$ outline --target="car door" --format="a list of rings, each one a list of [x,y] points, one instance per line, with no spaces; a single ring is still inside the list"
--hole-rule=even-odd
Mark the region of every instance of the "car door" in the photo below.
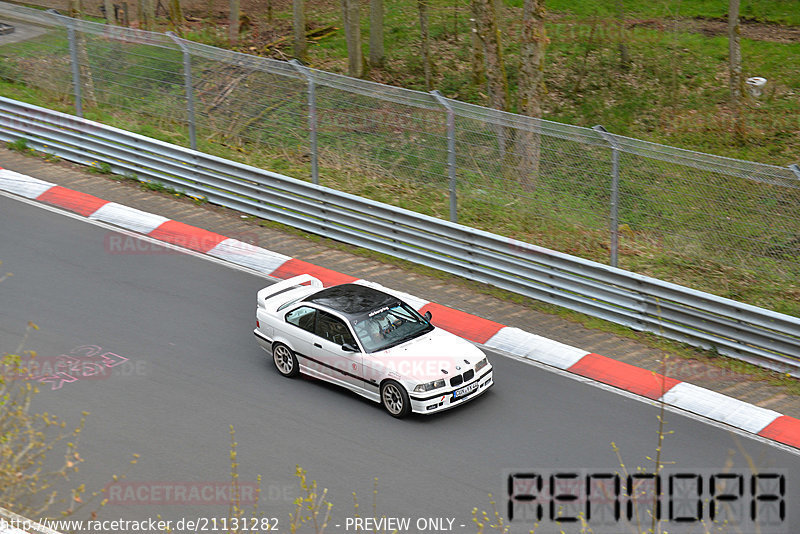
[[[287,312],[284,316],[285,326],[282,330],[287,343],[291,349],[295,352],[301,366],[315,368],[313,363],[314,353],[313,341],[316,339],[315,328],[318,310],[313,307],[305,305],[301,305]],[[280,341],[278,337],[276,334],[276,341]]]
[[[331,313],[319,309],[317,315],[315,337],[313,344],[313,348],[321,365],[330,369],[332,377],[350,387],[363,387],[362,372],[362,366],[363,354],[357,349],[353,351],[357,346],[355,339],[346,322],[341,318]],[[348,345],[348,349],[342,348]]]

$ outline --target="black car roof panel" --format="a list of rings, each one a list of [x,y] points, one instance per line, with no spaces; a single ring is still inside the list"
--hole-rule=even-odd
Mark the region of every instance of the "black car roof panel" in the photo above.
[[[398,298],[373,288],[357,284],[343,284],[321,290],[307,297],[305,301],[319,304],[347,315],[357,315],[369,312],[399,302]]]

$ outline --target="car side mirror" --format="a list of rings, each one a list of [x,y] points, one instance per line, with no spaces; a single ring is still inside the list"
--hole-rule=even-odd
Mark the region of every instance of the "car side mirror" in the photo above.
[[[424,315],[423,316],[426,320],[430,322],[432,318],[432,315],[430,311],[426,311]]]
[[[344,343],[342,346],[342,350],[346,352],[359,352],[359,349],[355,346],[349,343]]]

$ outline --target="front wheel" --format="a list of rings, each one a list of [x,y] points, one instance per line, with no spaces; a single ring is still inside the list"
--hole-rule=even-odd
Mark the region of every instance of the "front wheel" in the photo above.
[[[380,392],[381,394],[381,401],[384,407],[393,417],[402,418],[408,415],[411,410],[410,400],[405,388],[397,382],[392,380],[388,380],[382,384]]]
[[[286,377],[294,377],[298,375],[300,370],[298,361],[293,351],[283,344],[277,343],[273,347],[273,360],[276,368],[280,374]]]

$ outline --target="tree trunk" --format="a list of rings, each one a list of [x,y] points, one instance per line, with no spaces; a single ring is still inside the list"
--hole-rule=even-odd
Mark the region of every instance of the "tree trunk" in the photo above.
[[[384,11],[383,0],[370,0],[370,23],[369,46],[369,62],[371,67],[382,67],[385,61],[384,38]]]
[[[472,9],[477,28],[477,36],[482,46],[484,58],[489,106],[502,111],[508,111],[509,102],[508,87],[504,63],[500,31],[497,21],[497,0],[472,0]],[[516,179],[516,169],[517,165],[514,147],[515,130],[500,124],[490,124],[497,137],[498,157],[501,164],[501,173],[504,178],[510,180]]]
[[[476,86],[481,86],[486,82],[485,71],[485,64],[483,50],[483,46],[478,36],[477,20],[473,16],[470,20],[471,32],[470,30],[471,42],[471,61],[472,83]]]
[[[544,63],[545,51],[548,40],[544,26],[545,16],[544,0],[524,0],[520,54],[519,108],[521,114],[541,119],[541,96],[544,92]]]
[[[452,37],[454,42],[459,42],[459,37],[458,33],[459,29],[458,12],[458,2],[454,0],[452,4],[453,26],[452,33]]]
[[[182,36],[182,28],[183,18],[182,9],[180,4],[180,0],[169,0],[169,12],[170,24],[174,32],[180,36]]]
[[[539,119],[542,115],[541,98],[545,92],[544,75],[544,63],[545,51],[548,40],[544,26],[545,18],[544,0],[524,0],[520,52],[519,113]],[[539,172],[541,136],[537,129],[519,132],[517,153],[520,159],[519,182],[527,189],[532,189]]]
[[[740,31],[739,8],[740,0],[729,0],[728,32],[729,40],[729,67],[730,75],[729,86],[731,99],[734,104],[738,103],[742,95],[742,61],[740,43]]]
[[[116,25],[117,23],[114,6],[113,4],[113,0],[103,0],[103,7],[107,24],[112,25]]]
[[[294,57],[301,61],[305,61],[307,54],[307,41],[305,33],[305,9],[304,0],[293,0],[293,19],[294,41]]]
[[[508,111],[508,87],[504,64],[500,31],[498,26],[494,0],[472,0],[472,7],[478,29],[477,35],[483,47],[489,96],[489,106],[504,111]]]
[[[619,29],[618,42],[618,49],[620,57],[620,68],[623,70],[627,70],[630,66],[631,60],[629,51],[625,39],[624,13],[623,9],[622,0],[616,0],[616,6]]]
[[[138,0],[138,10],[139,28],[148,31],[153,31],[155,23],[155,13],[154,0]]]
[[[122,26],[126,27],[130,27],[130,22],[128,8],[128,2],[122,2],[120,11],[120,22]]]
[[[229,43],[232,47],[238,44],[239,36],[240,8],[240,0],[230,0],[229,5],[229,20],[228,35]]]
[[[740,25],[739,14],[740,0],[729,0],[728,26],[729,46],[729,70],[730,74],[729,83],[732,110],[734,115],[735,124],[734,129],[737,135],[742,139],[745,137],[745,129],[741,110],[742,98],[744,95],[744,82],[742,72],[742,62],[740,42]]]
[[[432,81],[430,57],[430,48],[428,26],[428,10],[427,0],[418,0],[417,2],[419,13],[421,40],[421,56],[425,80],[426,90],[430,91],[432,88]]]
[[[348,58],[348,75],[354,77],[361,78],[364,74],[364,63],[361,47],[359,0],[342,0],[343,19],[347,44]]]

